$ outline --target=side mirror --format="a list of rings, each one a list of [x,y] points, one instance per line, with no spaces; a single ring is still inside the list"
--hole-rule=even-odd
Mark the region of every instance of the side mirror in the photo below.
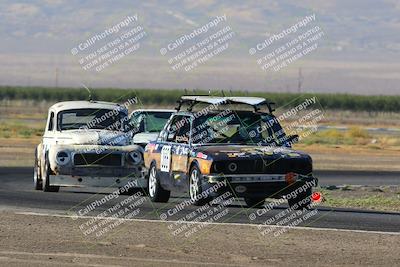
[[[167,132],[164,130],[162,130],[158,135],[157,139],[155,140],[160,141],[166,141],[167,137]]]
[[[167,132],[167,141],[172,141],[174,140],[177,133],[177,131],[174,131],[170,129],[168,129]]]
[[[298,142],[299,140],[299,135],[295,134],[296,135],[291,135],[287,136],[286,143],[289,144],[290,147],[291,145]]]
[[[175,138],[175,132],[172,132],[168,133],[167,141],[168,140],[169,141],[173,141]]]

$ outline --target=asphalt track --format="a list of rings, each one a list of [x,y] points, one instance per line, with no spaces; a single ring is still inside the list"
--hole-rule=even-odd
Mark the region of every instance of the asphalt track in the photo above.
[[[20,168],[0,168],[0,209],[19,211],[58,214],[74,214],[87,208],[87,205],[108,195],[113,190],[107,189],[98,190],[82,188],[63,188],[57,193],[49,193],[33,190],[32,185],[32,168]],[[387,232],[400,232],[400,213],[364,211],[360,210],[318,207],[315,215],[297,225],[307,227],[357,230]],[[400,185],[399,173],[373,173],[351,172],[317,172],[321,185],[359,184]],[[257,213],[257,209],[246,209],[241,201],[236,201],[227,206],[228,214],[216,222],[230,223],[259,224],[265,223],[268,219],[272,219],[287,208],[287,204],[279,204],[265,214],[250,217]],[[140,213],[133,218],[137,219],[160,220],[160,214],[172,214],[176,208],[187,200],[184,196],[173,196],[168,203],[152,203],[145,197],[140,206]],[[110,200],[86,215],[94,216],[113,207],[130,196],[120,196]],[[172,221],[182,219],[195,211],[199,207],[188,205],[166,219]]]

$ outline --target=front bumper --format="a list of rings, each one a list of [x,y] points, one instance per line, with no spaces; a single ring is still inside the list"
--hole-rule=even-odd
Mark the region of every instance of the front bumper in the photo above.
[[[129,188],[147,188],[147,180],[143,177],[140,178],[136,177],[117,177],[91,176],[81,176],[59,175],[50,175],[50,185],[66,187],[102,187],[119,188],[127,186]]]
[[[55,173],[50,175],[50,185],[69,187],[122,187],[126,185],[130,185],[130,187],[134,187],[147,188],[147,182],[145,178],[146,172],[145,168],[142,166],[131,167],[89,166],[76,166],[72,167],[66,166],[57,166]]]
[[[230,191],[238,197],[251,197],[280,198],[301,187],[311,188],[318,186],[318,179],[312,175],[307,175],[295,174],[256,174],[224,175],[203,175],[203,191],[218,183],[226,183],[227,186],[216,193],[217,195],[223,192]]]
[[[82,176],[92,176],[113,177],[117,177],[121,178],[124,177],[133,177],[140,178],[144,176],[146,172],[144,167],[141,165],[133,167],[105,166],[92,166],[88,165],[86,166],[57,166],[54,171],[56,175]]]
[[[227,175],[220,175],[204,175],[203,178],[209,183],[216,183],[224,181],[231,183],[260,183],[283,182],[289,182],[287,183],[296,182],[315,182],[315,186],[319,185],[318,184],[318,178],[311,175],[293,174],[287,175],[289,174],[249,174]]]

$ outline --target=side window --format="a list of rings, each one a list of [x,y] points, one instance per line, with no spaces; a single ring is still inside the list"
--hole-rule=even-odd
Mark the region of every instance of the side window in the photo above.
[[[188,119],[187,123],[182,124],[180,128],[177,131],[175,138],[175,142],[180,143],[188,144],[189,143],[190,129],[190,122]],[[189,119],[189,117],[184,117],[187,118]]]
[[[166,141],[171,142],[172,142],[176,139],[175,138],[178,128],[178,124],[179,120],[181,120],[183,116],[174,116],[170,122],[166,130],[167,130],[166,133],[167,131]]]
[[[54,127],[54,112],[51,112],[49,118],[48,129],[47,129],[48,131],[52,131]]]
[[[167,141],[169,129],[170,129],[170,125],[174,122],[175,118],[176,117],[172,117],[164,126],[159,135],[157,139],[157,141]]]
[[[166,140],[170,142],[187,143],[189,142],[190,124],[190,117],[181,115],[178,115],[173,117],[170,123],[167,128],[167,136]]]
[[[143,117],[144,119],[144,115],[142,112],[138,112],[133,114],[132,113],[132,117],[130,119],[130,124],[131,128],[134,132],[135,133],[143,132],[144,130],[145,129],[140,129],[144,127],[140,125],[144,123]]]

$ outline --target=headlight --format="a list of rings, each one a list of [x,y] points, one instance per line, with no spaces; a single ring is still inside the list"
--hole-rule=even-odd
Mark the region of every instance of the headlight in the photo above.
[[[232,173],[236,172],[238,167],[236,163],[232,162],[228,164],[228,168],[231,173]]]
[[[71,159],[70,154],[64,151],[61,151],[57,153],[56,158],[56,162],[60,165],[65,165],[70,162]]]
[[[132,151],[127,154],[128,160],[130,162],[135,165],[138,165],[142,163],[143,159],[142,154],[140,152],[136,151]]]

